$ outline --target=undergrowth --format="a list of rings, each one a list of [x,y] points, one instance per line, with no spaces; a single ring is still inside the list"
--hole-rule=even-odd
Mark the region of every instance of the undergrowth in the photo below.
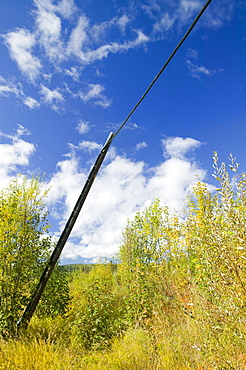
[[[17,338],[0,339],[0,369],[8,370],[61,370],[65,369],[136,370],[241,370],[246,369],[246,311],[245,307],[246,293],[246,174],[238,174],[238,166],[232,156],[230,166],[237,176],[231,181],[224,163],[219,167],[217,153],[214,157],[214,175],[220,183],[219,189],[212,193],[205,184],[198,182],[189,198],[185,216],[169,214],[168,208],[161,207],[159,200],[154,200],[149,207],[142,212],[138,212],[133,220],[129,221],[124,231],[116,267],[110,263],[99,263],[89,270],[77,269],[71,273],[69,285],[70,302],[65,313],[51,316],[35,315],[26,331]]]

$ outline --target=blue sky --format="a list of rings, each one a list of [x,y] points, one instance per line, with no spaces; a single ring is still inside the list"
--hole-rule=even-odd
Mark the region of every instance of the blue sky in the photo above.
[[[169,56],[205,2],[198,0],[145,0],[137,1],[62,0],[58,1],[46,0],[1,1],[0,24],[0,186],[4,188],[12,177],[19,173],[28,175],[45,173],[44,185],[51,188],[47,202],[54,237],[59,236],[82,188],[93,164],[110,131],[116,131]],[[197,25],[146,98],[114,141],[62,256],[62,262],[90,261],[116,253],[127,218],[131,218],[138,209],[144,209],[156,196],[173,209],[180,210],[184,205],[187,194],[198,177],[209,184],[215,184],[212,176],[212,156],[214,151],[218,152],[221,161],[226,161],[230,153],[237,157],[243,172],[246,168],[245,150],[246,116],[246,3],[239,0],[213,0]]]

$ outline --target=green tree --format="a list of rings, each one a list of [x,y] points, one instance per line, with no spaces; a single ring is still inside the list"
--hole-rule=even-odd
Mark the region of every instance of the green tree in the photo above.
[[[50,254],[51,244],[51,237],[48,232],[47,211],[45,205],[45,198],[47,195],[47,190],[43,190],[39,179],[34,178],[30,179],[20,177],[10,182],[9,186],[0,192],[0,332],[15,331],[15,325],[27,304]]]
[[[214,177],[220,182],[217,191],[211,192],[206,184],[200,183],[196,185],[190,198],[188,207],[189,215],[183,225],[183,243],[187,252],[187,273],[198,289],[200,297],[201,312],[195,316],[202,328],[209,327],[206,343],[207,352],[221,351],[222,347],[226,348],[229,334],[231,346],[235,352],[238,350],[245,351],[245,326],[246,312],[245,308],[246,292],[246,228],[245,224],[246,214],[246,174],[238,172],[238,165],[233,157],[229,157],[231,162],[229,166],[236,176],[231,179],[225,163],[218,165],[218,154],[214,153]],[[225,351],[219,361],[225,360]]]
[[[161,207],[159,199],[155,199],[143,212],[137,212],[133,221],[129,221],[126,228],[123,233],[123,241],[120,247],[119,254],[119,278],[125,290],[128,312],[128,317],[130,322],[145,322],[151,316],[154,309],[172,298],[169,277],[171,272],[167,271],[171,268],[170,261],[176,248],[178,225],[176,218],[169,215],[167,208]]]

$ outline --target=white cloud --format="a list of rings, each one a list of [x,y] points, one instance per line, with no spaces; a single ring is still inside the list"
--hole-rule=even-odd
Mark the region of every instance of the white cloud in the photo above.
[[[21,83],[14,83],[12,80],[8,81],[1,76],[0,77],[0,96],[5,97],[9,97],[12,93],[16,98],[20,99],[23,104],[27,106],[31,109],[37,108],[41,105],[40,104],[37,100],[29,96],[25,96],[22,85]]]
[[[62,104],[65,100],[63,96],[59,91],[59,89],[50,90],[50,89],[45,86],[41,84],[40,94],[42,95],[42,101],[43,103],[48,105],[54,110],[58,112],[60,112],[62,109]]]
[[[75,5],[73,0],[63,0],[58,2],[55,6],[52,0],[33,0],[36,6],[35,15],[35,20],[36,28],[35,32],[36,36],[51,62],[53,62],[55,67],[57,67],[57,63],[65,58],[66,58],[66,49],[64,45],[64,41],[62,33],[62,19],[70,20],[77,11],[77,7]]]
[[[97,24],[91,25],[89,19],[84,15],[79,17],[76,27],[72,31],[68,42],[66,51],[67,55],[74,55],[78,57],[83,64],[88,64],[92,63],[96,60],[100,60],[108,56],[109,53],[114,53],[123,51],[137,46],[148,41],[148,38],[140,31],[135,31],[137,34],[137,38],[133,41],[121,43],[115,42],[105,42],[104,39],[106,32],[117,25],[124,34],[126,26],[130,19],[125,15],[120,18],[115,17],[108,21],[105,21]],[[98,44],[102,43],[105,45],[92,48],[92,45]]]
[[[63,49],[62,44],[60,40],[61,32],[61,21],[59,17],[53,13],[47,11],[41,8],[38,12],[36,22],[38,31],[38,35],[39,41],[43,47],[47,55],[51,60],[55,62],[63,58]]]
[[[141,142],[137,144],[135,148],[136,150],[136,151],[146,148],[148,146],[145,142]]]
[[[17,128],[16,132],[18,134],[14,136],[17,137],[21,137],[23,135],[27,135],[25,136],[31,135],[30,131],[23,126],[19,124],[18,123]],[[7,137],[12,137],[7,135],[6,135],[2,134]]]
[[[164,155],[168,157],[183,159],[187,153],[199,147],[201,144],[199,141],[192,138],[188,138],[176,137],[175,138],[171,138],[163,139],[162,142],[164,151]]]
[[[209,69],[203,66],[204,65],[199,65],[195,63],[194,63],[187,59],[186,61],[188,68],[189,72],[191,76],[200,80],[202,75],[209,76],[209,77],[221,72],[223,72],[223,69]]]
[[[105,108],[108,108],[111,104],[112,103],[102,92],[106,89],[100,84],[88,84],[86,89],[87,91],[86,92],[80,91],[79,91],[78,95],[85,103],[92,100],[95,103],[93,104],[99,105]]]
[[[88,38],[87,32],[87,28],[89,24],[89,20],[84,16],[80,16],[76,27],[72,30],[68,43],[67,47],[67,51],[66,51],[68,55],[73,54],[76,56],[80,57],[82,46],[83,48],[84,43],[86,43]]]
[[[102,149],[102,145],[92,141],[83,141],[81,142],[80,142],[78,147],[81,149],[86,150],[84,151],[88,151],[90,152],[96,150],[100,150]]]
[[[149,0],[147,5],[136,3],[133,8],[143,8],[151,20],[154,33],[144,31],[145,24],[140,25],[139,29],[129,28],[137,13],[128,11],[130,15],[125,13],[120,17],[114,17],[105,21],[95,23],[80,11],[73,0],[63,0],[55,2],[51,0],[34,0],[35,9],[33,12],[35,24],[33,28],[27,29],[21,28],[8,33],[4,36],[5,42],[9,49],[11,58],[16,62],[19,69],[32,84],[39,78],[45,78],[52,64],[54,71],[72,76],[75,81],[79,81],[79,69],[74,67],[67,68],[60,62],[68,62],[73,58],[83,67],[105,58],[110,54],[125,52],[131,49],[146,45],[146,43],[155,41],[157,36],[161,37],[176,24],[178,29],[189,21],[191,16],[199,11],[203,2],[199,0],[184,0],[169,2],[164,6],[159,0]],[[212,27],[218,27],[232,18],[234,5],[228,0],[208,8],[204,18],[203,26]],[[208,69],[200,65],[201,73],[207,73]],[[121,36],[116,35],[115,31],[118,27],[121,31]],[[127,25],[129,30],[129,34],[125,34]],[[135,38],[130,37],[133,33],[137,34]],[[43,54],[48,57],[49,65]],[[66,19],[66,28],[64,23]]]
[[[105,36],[107,31],[111,29],[115,24],[116,22],[116,18],[112,18],[111,20],[100,22],[102,23],[98,23],[92,26],[89,32],[90,38],[95,42],[100,42]]]
[[[87,133],[90,129],[90,127],[89,122],[84,121],[80,121],[77,126],[76,128],[80,134],[84,134]]]
[[[120,28],[121,32],[124,33],[125,33],[126,27],[127,25],[130,21],[129,17],[125,14],[124,15],[117,19],[117,23]]]
[[[139,126],[137,123],[133,122],[128,122],[125,127],[127,129],[134,130],[138,129],[143,130],[143,127]]]
[[[35,36],[28,30],[23,29],[19,29],[16,31],[7,33],[4,38],[7,45],[9,49],[11,57],[17,64],[21,72],[27,77],[30,82],[33,82],[39,77],[42,66],[40,60],[31,53],[36,43]]]
[[[145,207],[156,197],[160,198],[163,205],[167,205],[174,209],[180,209],[184,206],[187,193],[191,187],[197,180],[197,176],[203,181],[205,177],[205,171],[199,167],[195,161],[186,154],[200,146],[200,142],[191,138],[179,138],[175,137],[162,140],[164,154],[168,154],[168,159],[163,158],[159,165],[151,168],[142,161],[135,161],[117,154],[116,148],[111,148],[83,207],[81,214],[76,222],[70,238],[63,252],[62,257],[75,259],[80,256],[86,258],[108,257],[117,252],[126,220],[133,217],[136,211]],[[47,205],[52,215],[59,221],[59,230],[55,231],[55,236],[59,236],[66,222],[89,175],[91,161],[81,161],[78,154],[81,149],[83,157],[90,154],[94,157],[94,150],[100,150],[102,146],[95,142],[83,141],[77,146],[70,146],[71,152],[67,154],[65,159],[57,163],[57,170],[46,185],[50,190]],[[19,167],[27,166],[30,162],[30,158],[36,149],[33,144],[22,139],[21,136],[30,133],[20,124],[15,135],[0,134],[0,181],[1,187],[6,186],[8,182],[18,171]],[[83,162],[83,167],[79,164]]]
[[[71,77],[74,81],[78,81],[80,77],[81,72],[81,68],[71,67],[70,69],[66,69],[65,68],[64,73],[67,75]]]
[[[63,227],[67,217],[71,212],[74,206],[78,196],[81,190],[80,186],[86,182],[86,173],[81,172],[79,168],[79,162],[75,156],[72,154],[64,160],[57,163],[57,172],[53,176],[47,185],[49,189],[48,198],[48,207],[50,208],[52,216],[56,218],[61,226]],[[59,231],[54,234],[59,236]]]
[[[182,20],[186,20],[190,18],[196,12],[198,13],[202,7],[202,2],[199,0],[181,0],[180,3],[178,11],[179,15],[179,16]]]
[[[161,4],[158,4],[156,0],[152,0],[148,2],[148,5],[142,5],[142,7],[148,16],[152,19],[156,19],[156,15],[160,14],[162,13]]]
[[[175,21],[175,18],[171,18],[169,14],[167,13],[166,13],[162,15],[161,19],[154,24],[154,32],[159,32],[168,31],[173,25]]]
[[[224,1],[215,2],[209,6],[204,15],[203,23],[206,27],[214,29],[217,29],[223,26],[227,23],[230,22],[234,14],[236,1],[232,0],[222,0]]]
[[[61,0],[55,8],[65,19],[69,19],[77,10],[77,9],[76,5],[75,5],[73,0]]]
[[[94,49],[88,49],[87,48],[85,52],[77,47],[75,48],[77,49],[72,51],[77,54],[75,54],[80,60],[82,64],[89,64],[94,62],[97,60],[101,60],[106,57],[111,53],[115,54],[115,53],[127,51],[134,48],[144,45],[148,42],[151,41],[149,37],[144,34],[141,30],[135,30],[134,32],[138,35],[134,40],[126,41],[122,43],[115,42],[107,43]]]
[[[40,103],[35,99],[31,97],[27,97],[23,99],[23,103],[29,107],[31,109],[38,108],[40,105]]]
[[[187,53],[187,57],[188,59],[192,59],[197,60],[198,58],[198,51],[193,49],[188,49]]]
[[[54,5],[54,1],[52,0],[34,0],[34,2],[39,11],[45,10],[51,13],[60,13],[65,19],[69,19],[74,13],[77,9],[75,4],[73,0],[63,0],[59,1],[57,5]]]
[[[13,176],[18,172],[18,168],[25,166],[25,167],[29,164],[29,160],[31,156],[35,151],[35,147],[33,144],[26,141],[21,138],[22,134],[23,135],[29,134],[28,133],[23,126],[19,125],[15,135],[7,135],[1,132],[0,133],[0,187],[5,187]],[[5,141],[3,144],[1,141]]]
[[[14,94],[15,96],[20,98],[24,95],[22,85],[19,83],[16,84],[11,81],[7,81],[6,79],[1,76],[0,77],[0,96],[8,97],[10,94]]]
[[[152,199],[159,197],[163,203],[180,210],[184,205],[187,193],[190,188],[196,181],[196,174],[202,181],[205,177],[205,172],[191,159],[187,159],[185,155],[191,150],[199,147],[200,142],[191,138],[168,138],[162,141],[164,153],[168,153],[169,159],[163,159],[159,166],[150,168],[142,161],[138,162],[116,154],[116,149],[112,148],[110,162],[106,161],[101,169],[81,212],[68,243],[63,252],[63,258],[70,258],[75,259],[79,256],[86,258],[108,257],[117,252],[124,226],[125,227],[127,218],[132,218],[138,209],[142,209],[149,204]],[[51,186],[50,201],[55,208],[62,199],[64,208],[54,215],[59,215],[61,231],[87,179],[89,168],[80,168],[78,158],[73,147],[72,155],[59,163],[57,171],[48,185]],[[93,147],[99,150],[99,144],[84,141],[76,149]]]
[[[158,0],[149,0],[147,5],[142,5],[142,7],[153,23],[153,27],[154,35],[162,38],[166,36],[167,31],[175,29],[180,31],[181,27],[186,27],[192,21],[202,8],[204,1],[198,0],[176,0],[163,2]],[[210,5],[204,14],[196,27],[202,27],[215,29],[221,27],[232,19],[234,12],[235,4],[235,0],[226,0],[222,1],[216,2]]]

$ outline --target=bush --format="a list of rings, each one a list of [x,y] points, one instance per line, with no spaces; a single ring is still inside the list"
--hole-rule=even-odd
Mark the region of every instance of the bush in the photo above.
[[[72,284],[72,289],[73,299],[71,303],[69,314],[68,314],[72,331],[72,340],[78,342],[87,349],[92,348],[104,348],[109,346],[113,337],[120,334],[125,327],[124,318],[122,314],[123,307],[122,306],[123,301],[121,296],[114,290],[114,274],[111,264],[98,264],[88,274],[78,271],[75,275]]]

